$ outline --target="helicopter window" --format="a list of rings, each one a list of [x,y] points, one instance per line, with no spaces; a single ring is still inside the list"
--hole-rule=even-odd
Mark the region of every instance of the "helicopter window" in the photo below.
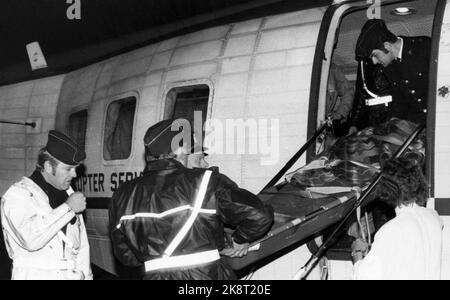
[[[86,131],[87,127],[87,117],[88,115],[87,110],[83,110],[72,114],[69,116],[68,131],[69,136],[75,140],[77,144],[85,150]]]
[[[104,140],[103,155],[105,160],[119,160],[128,158],[130,156],[131,152],[134,118],[136,106],[136,97],[133,96],[118,100],[111,103],[108,107],[106,118],[104,136]]]
[[[182,118],[188,120],[191,125],[191,130],[194,130],[195,126],[195,113],[197,113],[197,118],[201,116],[202,133],[204,138],[204,124],[206,120],[209,96],[210,96],[210,89],[208,85],[204,84],[190,86],[178,87],[172,89],[167,93],[165,115],[164,114],[165,119],[169,118],[176,119]]]

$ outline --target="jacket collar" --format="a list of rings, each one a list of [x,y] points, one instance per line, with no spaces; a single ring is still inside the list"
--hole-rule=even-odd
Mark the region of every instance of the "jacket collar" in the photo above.
[[[407,205],[397,206],[395,209],[396,215],[398,215],[415,210],[420,206],[415,203],[414,203]]]
[[[50,207],[54,209],[66,202],[69,196],[66,190],[59,190],[54,187],[49,183],[47,182],[40,171],[36,169],[33,173],[29,178],[31,180],[47,195]],[[72,226],[77,221],[75,216],[71,221]],[[66,227],[64,226],[62,230],[65,234]]]
[[[171,170],[175,169],[184,168],[184,167],[181,163],[174,159],[159,159],[161,160],[156,160],[147,162],[144,171],[144,173],[158,171],[167,170]]]

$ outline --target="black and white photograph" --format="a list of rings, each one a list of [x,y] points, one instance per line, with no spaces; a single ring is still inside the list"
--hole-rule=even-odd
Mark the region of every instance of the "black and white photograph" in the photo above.
[[[278,282],[377,280],[450,280],[450,0],[2,0],[0,15],[0,238],[0,280],[137,280],[166,281],[162,286],[155,282],[150,287],[168,290],[171,296],[205,298],[221,296],[277,297],[285,289]]]

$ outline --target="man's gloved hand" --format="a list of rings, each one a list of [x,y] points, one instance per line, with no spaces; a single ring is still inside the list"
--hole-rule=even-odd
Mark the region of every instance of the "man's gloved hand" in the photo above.
[[[233,239],[233,244],[231,248],[229,247],[223,249],[220,253],[221,254],[225,256],[232,257],[240,257],[245,256],[248,252],[249,243],[240,244],[236,243]]]

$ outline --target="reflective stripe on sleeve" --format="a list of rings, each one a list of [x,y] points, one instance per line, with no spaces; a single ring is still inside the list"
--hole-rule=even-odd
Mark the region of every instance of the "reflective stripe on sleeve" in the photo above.
[[[160,219],[179,212],[186,210],[190,210],[194,209],[190,206],[182,206],[177,208],[166,211],[162,213],[157,214],[155,213],[139,213],[132,215],[125,216],[121,217],[120,221],[120,223],[116,226],[119,230],[121,226],[121,222],[125,221],[129,220],[133,220],[137,218],[155,218]],[[216,214],[216,210],[214,209],[202,209],[201,208],[200,213],[209,214]]]
[[[153,271],[161,269],[172,268],[189,267],[212,262],[220,259],[220,255],[217,249],[193,254],[181,255],[168,257],[164,257],[151,260],[145,262],[145,272]]]

